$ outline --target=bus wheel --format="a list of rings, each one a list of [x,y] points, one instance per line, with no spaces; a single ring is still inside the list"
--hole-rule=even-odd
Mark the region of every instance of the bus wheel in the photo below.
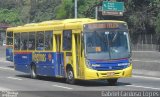
[[[118,80],[119,79],[109,79],[107,80],[109,84],[110,85],[116,85]]]
[[[37,78],[36,70],[36,66],[35,65],[31,65],[31,78],[35,79],[36,78]]]
[[[70,84],[75,84],[74,73],[72,69],[73,68],[68,68],[67,71],[67,77],[66,82]]]

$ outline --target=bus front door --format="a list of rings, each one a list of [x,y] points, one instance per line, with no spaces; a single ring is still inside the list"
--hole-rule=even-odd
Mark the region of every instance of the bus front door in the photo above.
[[[76,69],[77,77],[79,78],[83,78],[84,76],[84,69],[83,71],[84,67],[82,63],[83,62],[81,56],[81,37],[79,32],[78,34],[74,34],[75,42],[75,50],[76,54],[75,52],[76,56]]]

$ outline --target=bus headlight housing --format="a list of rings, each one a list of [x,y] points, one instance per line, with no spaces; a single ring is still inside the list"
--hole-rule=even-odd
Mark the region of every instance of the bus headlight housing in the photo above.
[[[91,64],[89,60],[86,60],[86,66],[91,69],[93,69]]]

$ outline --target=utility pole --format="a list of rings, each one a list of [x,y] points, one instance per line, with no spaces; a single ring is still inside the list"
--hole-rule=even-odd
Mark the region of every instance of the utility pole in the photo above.
[[[75,9],[74,7],[75,14],[75,18],[77,18],[77,0],[75,0]]]

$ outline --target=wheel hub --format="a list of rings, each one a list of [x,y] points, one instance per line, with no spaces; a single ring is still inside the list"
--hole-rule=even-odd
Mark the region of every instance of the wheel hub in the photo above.
[[[71,71],[69,71],[68,76],[69,79],[72,79],[73,77],[73,72]]]

